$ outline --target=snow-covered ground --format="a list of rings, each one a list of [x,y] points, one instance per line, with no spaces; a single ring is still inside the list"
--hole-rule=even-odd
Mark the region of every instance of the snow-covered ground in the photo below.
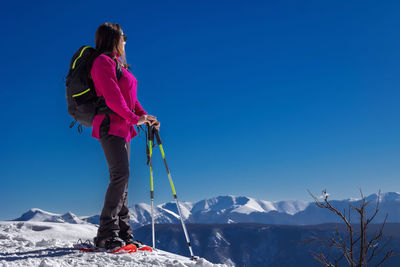
[[[8,222],[0,222],[0,267],[19,266],[61,267],[62,266],[152,266],[161,266],[198,267],[202,266],[211,267],[222,267],[226,265],[213,264],[202,258],[194,262],[188,258],[174,254],[159,250],[152,252],[139,252],[128,254],[117,255],[99,252],[94,253],[82,252],[73,249],[73,244],[79,239],[85,240],[87,239],[91,240],[96,234],[97,229],[94,225],[88,224],[78,224],[46,222],[6,221]]]

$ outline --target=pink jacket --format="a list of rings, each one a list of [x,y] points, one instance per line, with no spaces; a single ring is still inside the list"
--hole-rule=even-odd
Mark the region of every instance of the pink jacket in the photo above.
[[[91,71],[91,76],[98,96],[103,96],[107,106],[115,112],[115,114],[109,114],[110,118],[110,123],[109,134],[122,137],[128,142],[138,134],[134,128],[139,120],[140,116],[147,114],[142,107],[137,99],[137,81],[133,75],[129,71],[122,67],[123,74],[119,81],[117,80],[116,73],[116,62],[106,55],[99,55],[94,62]],[[98,139],[100,138],[99,134],[100,126],[106,115],[104,114],[99,114],[94,117],[93,123],[92,136]]]

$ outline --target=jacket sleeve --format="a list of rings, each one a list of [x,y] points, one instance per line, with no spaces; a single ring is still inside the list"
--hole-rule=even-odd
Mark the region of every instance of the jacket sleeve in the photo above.
[[[91,71],[91,76],[95,87],[98,94],[103,96],[108,107],[131,124],[136,125],[138,122],[140,117],[131,111],[127,105],[121,93],[118,83],[116,75],[116,63],[110,58],[108,56],[100,55],[94,62]]]
[[[146,115],[147,115],[147,113],[142,107],[139,101],[137,99],[136,101],[135,106],[134,110],[135,108],[135,114],[139,116]]]

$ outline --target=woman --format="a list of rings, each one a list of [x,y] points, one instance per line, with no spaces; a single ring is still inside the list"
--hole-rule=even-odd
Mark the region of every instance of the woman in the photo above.
[[[133,243],[133,238],[129,215],[127,193],[129,178],[130,141],[137,134],[133,125],[149,124],[159,129],[160,124],[155,117],[147,114],[137,99],[137,82],[135,78],[128,70],[125,54],[125,45],[127,37],[123,32],[119,24],[111,23],[104,23],[97,29],[95,38],[96,48],[100,54],[94,61],[90,73],[98,96],[103,97],[107,106],[111,109],[113,113],[96,115],[93,121],[92,136],[99,139],[109,167],[110,181],[100,218],[100,225],[94,241],[96,246],[107,249],[112,249]],[[122,65],[122,76],[118,80],[116,73],[117,62]]]

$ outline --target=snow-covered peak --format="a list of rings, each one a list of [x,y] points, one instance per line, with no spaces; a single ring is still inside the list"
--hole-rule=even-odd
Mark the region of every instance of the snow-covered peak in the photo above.
[[[140,223],[144,221],[149,221],[147,220],[151,219],[151,206],[145,203],[140,203],[130,206],[129,209],[130,219],[135,223]]]
[[[139,227],[151,223],[151,205],[144,203],[139,203],[129,207],[130,218],[132,223],[134,227]],[[154,206],[154,217],[155,223],[173,223],[178,222],[179,216],[173,212],[162,208],[161,206]],[[180,208],[184,211],[183,207]]]
[[[137,212],[146,213],[146,212],[150,213],[151,211],[151,206],[149,204],[143,203],[137,203],[139,204],[135,204],[129,207],[129,210],[133,212]]]
[[[250,214],[254,212],[268,213],[269,212],[274,211],[286,213],[292,215],[305,209],[309,204],[308,202],[300,201],[282,201],[276,202],[261,200],[243,196],[235,196],[229,195],[227,196],[222,196],[214,198],[208,199],[203,200],[196,203],[191,210],[192,214],[199,212],[203,213],[212,212],[231,212],[245,214]]]
[[[61,214],[61,218],[65,221],[64,222],[75,224],[81,224],[85,223],[84,221],[79,218],[74,214],[72,212],[68,212],[62,215]]]
[[[59,217],[60,217],[60,214],[52,213],[36,208],[33,208],[23,214],[22,215],[22,216],[14,220],[17,221],[47,221],[62,222]],[[59,220],[61,221],[56,221]]]
[[[265,212],[265,209],[259,204],[265,204],[261,202],[251,198],[247,198],[247,201],[241,205],[239,204],[234,205],[234,210],[233,208],[232,212],[247,214],[249,214],[253,212]]]
[[[263,209],[264,212],[277,211],[277,209],[274,204],[274,202],[270,201],[261,200],[257,200],[257,201],[262,209]]]
[[[380,195],[381,201],[400,201],[400,193],[396,192],[387,192],[385,193],[381,193],[381,197]]]
[[[287,200],[289,201],[284,201],[274,202],[274,206],[276,207],[279,212],[286,213],[292,215],[304,210],[308,207],[310,203],[309,202],[301,201],[295,200],[297,201],[291,200]]]
[[[45,211],[42,210],[37,208],[32,208],[34,209],[31,209],[20,217],[14,220],[15,221],[21,221],[42,222],[51,222],[62,223],[81,224],[85,223],[84,221],[79,218],[74,214],[72,212],[68,212],[62,215]]]
[[[396,192],[388,192],[384,193],[381,193],[380,196],[380,202],[393,201],[400,201],[400,193]],[[370,202],[376,202],[378,198],[378,196],[377,192],[366,197],[366,200]],[[360,198],[356,200],[359,201],[362,199]]]
[[[177,209],[176,202],[170,202],[162,204],[161,204],[157,206],[157,207],[174,216],[178,218],[179,218],[179,213]],[[185,219],[189,218],[189,217],[191,213],[191,209],[192,209],[194,204],[191,202],[179,202],[180,207],[183,218]]]
[[[234,208],[238,208],[243,205],[245,205],[250,199],[247,197],[238,196],[240,197],[229,195],[225,196],[220,196],[213,198],[201,200],[194,205],[191,211],[193,213],[200,212],[219,211],[226,210]]]

